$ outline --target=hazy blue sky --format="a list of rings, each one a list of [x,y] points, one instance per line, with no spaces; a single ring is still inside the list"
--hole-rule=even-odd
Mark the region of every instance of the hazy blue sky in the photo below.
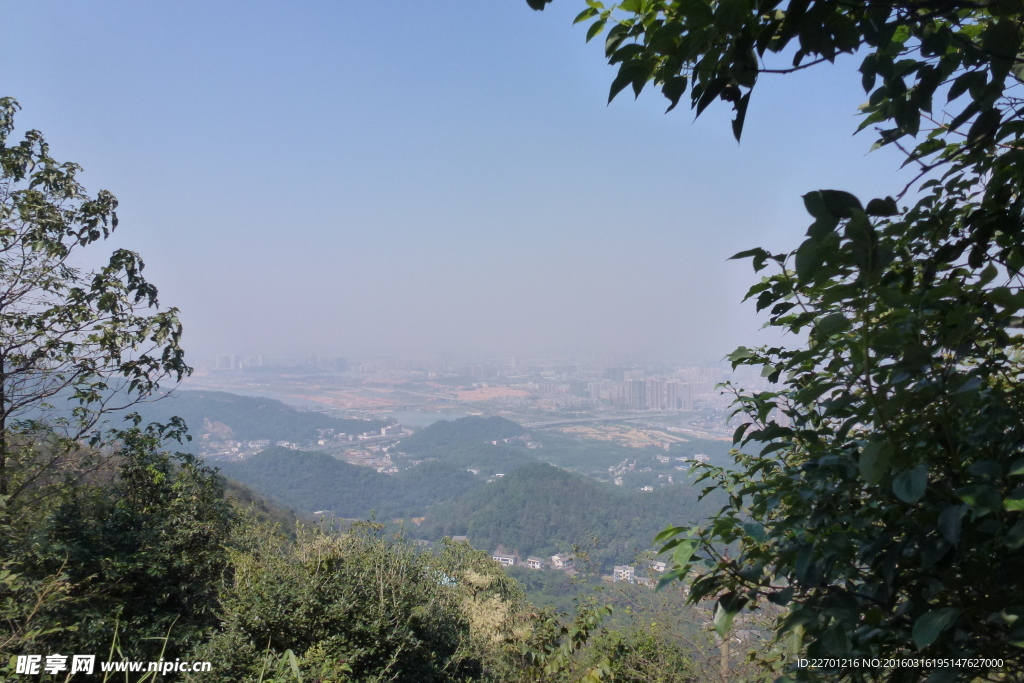
[[[756,341],[760,321],[739,300],[753,278],[748,263],[726,262],[728,255],[750,247],[795,248],[808,225],[799,196],[826,186],[873,196],[898,191],[897,159],[885,153],[868,154],[870,134],[851,137],[862,96],[856,58],[794,76],[765,79],[753,96],[742,146],[732,140],[728,105],[714,104],[696,123],[685,105],[665,116],[666,101],[656,92],[604,105],[614,70],[572,21],[583,0],[558,0],[542,14],[521,0],[402,2],[108,2],[4,2],[4,40],[0,49],[2,93],[21,100],[20,126],[43,130],[56,157],[85,165],[89,189],[110,188],[121,200],[118,245],[141,251],[164,304],[181,307],[188,349],[196,356],[215,353],[373,355],[447,352],[452,354],[637,353],[701,360],[720,357],[739,344]]]

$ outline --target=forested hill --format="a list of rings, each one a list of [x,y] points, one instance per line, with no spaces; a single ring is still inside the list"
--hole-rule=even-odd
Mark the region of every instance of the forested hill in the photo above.
[[[695,522],[705,517],[709,504],[698,501],[699,487],[686,485],[670,486],[650,492],[625,491],[546,464],[537,464],[524,467],[455,501],[438,505],[431,509],[417,533],[422,537],[435,539],[443,536],[466,535],[474,547],[492,551],[500,544],[523,555],[544,555],[570,550],[574,544],[586,545],[596,536],[598,549],[594,554],[600,561],[628,561],[636,552],[650,549],[655,535],[667,526]]]
[[[244,514],[255,519],[277,525],[281,532],[290,537],[294,536],[296,524],[301,518],[292,510],[282,506],[251,488],[235,480],[221,476],[220,480],[224,487],[225,498]]]
[[[537,461],[525,448],[508,446],[503,440],[526,435],[526,429],[520,425],[501,417],[481,417],[471,416],[452,421],[439,421],[408,437],[403,438],[399,447],[406,460],[436,459],[462,469],[471,468],[478,469],[484,474],[504,473]]]
[[[213,391],[176,391],[160,400],[135,406],[135,410],[142,416],[145,422],[166,422],[173,416],[178,416],[185,420],[194,438],[213,428],[222,436],[241,441],[267,439],[271,440],[304,441],[317,437],[317,429],[333,429],[337,432],[356,433],[378,430],[387,423],[377,420],[349,420],[336,418],[319,412],[301,411],[274,399],[259,397],[251,397]]]
[[[368,518],[373,511],[382,519],[419,516],[432,504],[460,496],[483,484],[469,473],[445,463],[430,461],[395,475],[381,474],[372,469],[343,462],[325,453],[292,450],[284,448],[271,448],[241,462],[224,463],[219,466],[223,474],[247,485],[287,506],[308,512],[326,510],[345,518]]]
[[[432,454],[437,451],[454,447],[476,446],[491,442],[524,435],[528,432],[524,427],[515,422],[497,416],[485,418],[476,416],[470,416],[451,421],[445,420],[437,421],[404,440],[402,450],[411,455],[421,455]]]

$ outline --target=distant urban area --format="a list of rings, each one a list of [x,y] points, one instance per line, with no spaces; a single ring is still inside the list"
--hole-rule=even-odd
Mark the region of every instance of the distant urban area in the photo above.
[[[574,550],[586,547],[591,569],[610,581],[653,586],[665,563],[651,558],[652,540],[669,520],[679,523],[701,519],[714,501],[702,502],[691,472],[696,465],[727,466],[738,418],[730,419],[730,385],[761,390],[767,383],[758,375],[734,373],[726,366],[694,366],[659,363],[590,363],[511,358],[490,361],[438,359],[347,360],[342,358],[275,359],[249,355],[221,355],[199,364],[194,373],[168,399],[148,403],[142,411],[146,420],[163,421],[178,415],[188,424],[192,440],[181,446],[218,467],[221,473],[308,519],[344,522],[374,517],[418,544],[433,547],[444,538],[467,542],[510,570],[545,570],[570,579],[580,569]]]
[[[272,358],[267,356],[226,354],[203,360],[182,389],[220,391],[243,395],[274,398],[306,410],[314,410],[343,419],[363,420],[346,433],[334,428],[320,428],[294,440],[242,439],[213,423],[198,430],[198,452],[206,458],[238,461],[272,446],[331,452],[354,464],[371,466],[386,474],[399,471],[391,456],[403,436],[440,419],[454,419],[468,415],[501,416],[531,429],[553,429],[582,440],[610,442],[636,448],[667,447],[693,437],[714,440],[729,439],[738,423],[729,423],[731,396],[721,385],[728,382],[750,389],[764,389],[765,381],[754,373],[734,374],[727,366],[673,366],[662,363],[610,364],[512,358],[482,361],[423,358],[359,360],[336,357]],[[621,486],[621,473],[630,467],[628,460],[613,469],[613,478]],[[522,444],[530,449],[540,447],[527,437]]]

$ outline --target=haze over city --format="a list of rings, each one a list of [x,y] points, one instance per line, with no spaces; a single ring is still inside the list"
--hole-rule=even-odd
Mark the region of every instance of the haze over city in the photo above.
[[[469,4],[443,1],[392,7],[385,22],[373,4],[174,3],[156,6],[117,2],[12,4],[6,8],[8,34],[0,51],[6,87],[23,105],[19,124],[44,130],[57,158],[82,161],[89,190],[111,189],[122,203],[115,243],[141,252],[164,305],[180,307],[192,359],[226,353],[359,355],[416,354],[632,354],[700,363],[719,360],[736,345],[756,343],[761,320],[739,301],[754,277],[748,263],[725,260],[737,251],[759,245],[782,250],[796,247],[808,223],[799,195],[830,185],[863,193],[892,191],[897,162],[887,153],[864,155],[870,140],[849,135],[859,97],[854,60],[840,60],[840,69],[789,76],[754,97],[742,145],[736,145],[720,103],[696,123],[684,107],[665,116],[666,101],[654,92],[604,105],[612,72],[572,20],[575,5],[555,2],[544,14],[525,11],[519,2]]]

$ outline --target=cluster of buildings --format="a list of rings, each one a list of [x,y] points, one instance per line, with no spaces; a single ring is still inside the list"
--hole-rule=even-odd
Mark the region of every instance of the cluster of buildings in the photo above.
[[[561,399],[562,403],[572,403],[574,407],[606,407],[619,410],[642,411],[693,411],[695,398],[711,392],[712,387],[702,387],[679,381],[649,378],[618,381],[605,379],[596,381],[572,380],[568,382],[542,382],[531,385],[531,389],[542,397],[549,399]]]
[[[329,372],[346,372],[350,369],[347,359],[338,357],[328,357],[312,355],[295,358],[269,358],[264,354],[221,354],[215,356],[206,363],[207,368],[215,370],[234,370],[283,369],[305,369]]]
[[[491,554],[491,559],[505,567],[516,566],[525,566],[530,569],[543,569],[547,567],[564,571],[574,570],[574,557],[567,554],[555,554],[546,559],[529,555],[524,562],[517,553],[509,554],[502,551],[497,551]],[[465,536],[457,536],[452,539],[458,541],[467,541]]]
[[[613,567],[612,582],[623,582],[645,586],[650,588],[654,588],[657,582],[651,575],[664,573],[667,569],[667,562],[655,560],[647,563],[649,571],[649,576],[637,575],[635,565],[627,565],[617,566]]]
[[[638,467],[636,459],[626,459],[616,465],[610,466],[608,470],[613,483],[617,486],[623,486],[626,477],[632,474],[640,474],[653,472],[653,468],[649,466]],[[660,465],[670,465],[675,461],[674,470],[687,471],[695,462],[706,463],[710,461],[710,457],[702,453],[698,453],[691,456],[681,456],[659,455],[653,456]],[[673,485],[674,481],[672,474],[663,473],[657,475],[659,486]],[[655,489],[651,484],[639,487],[641,491],[650,492]]]
[[[207,460],[236,461],[244,459],[269,448],[275,443],[268,439],[244,441],[228,439],[219,439],[213,434],[207,433],[201,435],[197,442],[199,454]],[[283,445],[288,442],[279,442]]]
[[[333,429],[318,429],[316,436],[304,441],[272,440],[266,439],[243,441],[222,438],[215,432],[202,433],[197,441],[199,454],[209,460],[236,461],[243,460],[271,447],[275,446],[298,450],[337,449],[358,443],[363,449],[348,448],[345,452],[345,459],[356,464],[363,464],[376,467],[380,471],[393,474],[399,470],[391,463],[387,444],[405,432],[401,424],[394,424],[372,431],[365,431],[358,435],[338,432]]]
[[[213,370],[305,369],[342,375],[352,380],[398,380],[427,381],[452,379],[487,387],[506,387],[528,390],[532,396],[576,407],[607,408],[636,411],[693,411],[696,403],[717,395],[716,385],[724,381],[739,378],[735,373],[722,367],[692,366],[669,366],[657,363],[618,365],[610,363],[523,360],[513,357],[483,361],[461,360],[434,357],[381,359],[352,361],[344,357],[307,356],[292,358],[270,358],[261,354],[251,355],[221,354],[202,364]],[[749,388],[761,388],[762,377],[744,375],[741,382]]]
[[[501,551],[497,551],[491,554],[492,559],[503,567],[522,566],[536,570],[548,568],[570,572],[575,572],[573,556],[565,554],[556,554],[547,559],[533,556],[526,557],[525,561],[520,558],[518,554]],[[609,579],[613,582],[623,582],[645,586],[653,588],[657,582],[651,576],[637,575],[636,565],[616,565]],[[649,574],[661,574],[667,570],[667,562],[655,560],[647,563]],[[458,536],[452,539],[466,541],[466,537]]]

